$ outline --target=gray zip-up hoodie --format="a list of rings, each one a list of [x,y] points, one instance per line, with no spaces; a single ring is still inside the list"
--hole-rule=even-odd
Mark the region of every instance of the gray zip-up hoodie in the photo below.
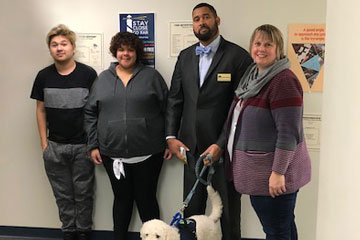
[[[147,67],[138,63],[126,87],[119,78],[116,73],[116,68],[117,62],[111,64],[109,68],[101,73],[94,83],[90,93],[89,99],[85,108],[85,126],[88,136],[88,147],[89,151],[98,147],[101,154],[111,157],[122,157],[126,158],[146,155],[158,153],[165,149],[164,120],[168,90],[167,86],[163,78],[155,69]]]

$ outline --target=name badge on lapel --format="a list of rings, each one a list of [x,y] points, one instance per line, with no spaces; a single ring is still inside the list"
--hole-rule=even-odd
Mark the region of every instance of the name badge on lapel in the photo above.
[[[230,82],[231,80],[231,73],[218,73],[217,76],[217,81],[220,82]]]

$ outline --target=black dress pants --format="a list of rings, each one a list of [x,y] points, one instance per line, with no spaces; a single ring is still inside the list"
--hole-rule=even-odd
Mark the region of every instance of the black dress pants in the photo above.
[[[219,192],[223,205],[223,213],[221,219],[221,225],[223,237],[223,240],[241,240],[240,220],[241,204],[240,197],[242,196],[236,191],[232,182],[227,182],[225,175],[224,163],[217,163],[214,165],[215,169],[215,173],[212,179],[212,184],[215,190]],[[205,213],[207,197],[207,193],[206,188],[203,184],[199,183],[192,198],[184,212],[184,216],[187,218],[193,215],[201,215]],[[184,190],[183,195],[185,200],[197,179],[195,173],[195,164],[199,157],[198,152],[193,155],[188,153],[187,156],[188,164],[184,166],[184,184],[183,188]],[[204,174],[205,178],[206,179],[207,174]]]

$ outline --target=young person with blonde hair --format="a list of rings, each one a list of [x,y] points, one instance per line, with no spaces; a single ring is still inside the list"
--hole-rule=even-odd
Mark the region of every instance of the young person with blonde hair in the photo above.
[[[90,238],[89,234],[92,226],[94,172],[94,165],[88,156],[86,143],[87,137],[84,128],[84,108],[93,82],[97,76],[95,70],[88,66],[74,61],[76,34],[64,25],[59,25],[50,30],[46,38],[47,44],[54,63],[40,71],[36,77],[31,94],[31,98],[36,100],[36,114],[45,168],[49,180],[56,200],[62,225],[64,240],[71,240],[76,239],[85,240]]]

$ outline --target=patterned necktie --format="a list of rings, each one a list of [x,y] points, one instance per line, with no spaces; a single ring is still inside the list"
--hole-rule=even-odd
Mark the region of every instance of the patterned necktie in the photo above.
[[[202,46],[197,46],[195,52],[196,50],[196,55],[201,55],[205,54],[205,56],[209,55],[211,51],[211,46],[204,47]]]

